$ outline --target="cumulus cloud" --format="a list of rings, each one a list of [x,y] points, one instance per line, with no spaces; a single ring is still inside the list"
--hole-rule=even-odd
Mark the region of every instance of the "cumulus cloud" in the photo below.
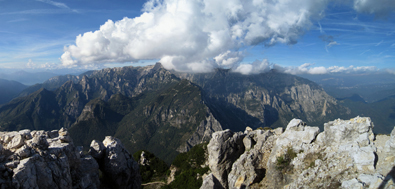
[[[109,20],[100,26],[99,30],[87,32],[76,37],[75,44],[64,47],[64,54],[59,58],[64,66],[78,66],[92,64],[135,62],[142,60],[159,60],[166,68],[181,71],[208,72],[217,67],[233,68],[243,73],[252,73],[256,70],[247,65],[240,64],[244,56],[239,49],[260,44],[270,46],[278,43],[295,44],[301,35],[324,16],[324,12],[330,0],[278,0],[274,1],[268,0],[148,0],[142,9],[143,13],[139,16],[134,18],[126,18],[116,21]],[[395,5],[394,0],[353,0],[354,9],[359,12],[377,14],[384,14],[393,10]],[[340,44],[326,37],[327,42],[326,49]],[[38,0],[60,7],[67,6],[50,0]],[[320,72],[319,68],[315,68],[314,72]],[[261,66],[265,64],[254,64],[250,65]]]
[[[271,70],[271,66],[267,59],[262,60],[264,61],[255,60],[252,64],[241,64],[234,69],[234,72],[238,72],[245,75],[252,74],[257,74],[267,72],[270,70]]]
[[[28,62],[25,66],[25,68],[36,69],[58,69],[62,67],[63,66],[55,63],[47,63],[49,62],[45,63],[39,64],[34,63],[30,58]]]
[[[219,55],[215,57],[214,58],[214,59],[216,63],[219,67],[231,68],[238,64],[243,60],[243,56],[242,52],[233,52],[228,50],[228,51]]]
[[[281,0],[277,1],[257,0],[239,1],[241,0],[149,0],[143,8],[144,13],[135,18],[125,18],[116,22],[109,20],[96,31],[88,32],[77,36],[75,45],[66,46],[60,59],[63,65],[69,66],[95,63],[128,62],[133,62],[146,59],[158,59],[167,68],[173,68],[179,71],[204,71],[219,66],[232,66],[239,63],[243,57],[237,50],[242,47],[260,44],[273,45],[277,43],[294,44],[300,36],[311,26],[313,21],[320,18],[322,10],[326,7],[326,0],[309,0],[297,1]]]
[[[282,72],[295,75],[306,74],[324,74],[328,73],[328,72],[327,68],[323,67],[310,67],[314,65],[314,64],[309,63],[305,63],[297,67],[283,67],[279,65],[275,65],[274,68],[275,69],[281,72]]]

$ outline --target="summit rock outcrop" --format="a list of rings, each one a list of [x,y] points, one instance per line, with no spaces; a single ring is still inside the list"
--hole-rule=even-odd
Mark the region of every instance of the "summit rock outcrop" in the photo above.
[[[294,119],[290,121],[283,133],[281,128],[274,130],[252,130],[247,128],[245,133],[215,132],[208,146],[208,161],[211,171],[204,180],[202,188],[334,188],[395,188],[395,128],[390,135],[374,135],[373,130],[374,125],[369,117],[356,117],[349,120],[337,119],[324,124],[324,131],[320,132],[320,128],[308,126],[300,119]],[[238,153],[225,158],[222,146],[227,146],[229,151],[238,151]],[[223,166],[225,171],[217,168]],[[236,137],[240,140],[230,140]]]
[[[138,165],[117,139],[108,136],[103,143],[105,144],[101,149],[101,156],[97,156],[97,150],[91,153],[94,157],[88,154],[84,154],[81,147],[75,147],[66,129],[47,131],[38,131],[22,130],[18,132],[0,132],[0,188],[65,188],[111,188],[115,186],[118,188],[140,188],[141,182],[141,178],[138,172]],[[100,179],[100,171],[105,175]],[[94,140],[93,144],[99,143]],[[92,149],[97,148],[94,144]]]

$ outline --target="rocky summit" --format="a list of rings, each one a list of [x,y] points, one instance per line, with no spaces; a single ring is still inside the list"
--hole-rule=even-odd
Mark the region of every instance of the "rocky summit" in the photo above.
[[[80,188],[140,188],[141,182],[141,178],[138,169],[138,165],[126,150],[118,139],[111,137],[106,137],[103,142],[93,140],[90,150],[88,154],[84,154],[81,147],[75,147],[67,131],[63,128],[59,130],[47,131],[38,131],[22,130],[18,132],[0,132],[0,188]]]
[[[210,168],[209,173],[205,175],[201,189],[216,188],[326,188],[395,188],[395,128],[390,135],[376,135],[372,132],[374,125],[369,117],[357,117],[349,120],[342,120],[338,119],[324,124],[324,131],[320,132],[320,128],[308,126],[300,119],[291,119],[284,132],[281,128],[273,130],[254,130],[247,128],[245,132],[234,132],[227,130],[215,132],[208,145],[208,154],[207,163]]]
[[[325,123],[323,132],[316,126],[309,126],[300,119],[292,119],[285,128],[252,130],[249,126],[244,132],[234,132],[228,129],[221,131],[214,132],[211,139],[206,148],[206,160],[203,156],[194,162],[198,165],[208,165],[209,169],[203,176],[202,189],[217,188],[284,188],[288,189],[301,188],[395,188],[395,127],[390,135],[376,135],[372,132],[374,125],[369,117],[358,117],[348,120],[339,119]],[[110,136],[105,137],[103,141],[93,140],[87,153],[83,153],[82,147],[75,147],[67,129],[47,131],[35,131],[25,130],[0,133],[0,188],[141,188],[142,179],[139,170],[139,165],[118,139]],[[140,165],[148,164],[145,158],[139,158]],[[145,152],[140,155],[144,156]]]

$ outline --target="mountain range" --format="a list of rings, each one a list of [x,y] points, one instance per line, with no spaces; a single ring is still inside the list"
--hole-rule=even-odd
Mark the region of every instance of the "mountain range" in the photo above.
[[[105,136],[111,135],[120,139],[128,150],[133,153],[139,150],[148,150],[169,163],[173,160],[178,153],[187,151],[192,147],[203,142],[208,142],[215,131],[230,129],[234,131],[244,131],[247,126],[255,129],[267,127],[285,127],[291,118],[299,118],[305,120],[310,125],[318,125],[322,127],[323,123],[338,118],[348,119],[353,112],[340,101],[330,96],[317,84],[309,80],[297,76],[281,73],[274,70],[266,73],[251,75],[244,75],[225,69],[218,69],[213,72],[196,74],[174,72],[165,69],[159,64],[143,67],[133,67],[111,68],[89,72],[76,76],[70,75],[53,77],[42,84],[37,84],[25,89],[19,97],[0,107],[0,130],[6,131],[27,129],[36,130],[50,130],[63,128],[68,128],[75,144],[87,147],[93,139],[103,140]]]
[[[28,87],[29,86],[23,85],[23,84],[16,81],[1,79],[0,80],[0,104],[4,104],[10,101],[14,98],[18,96],[22,91]]]

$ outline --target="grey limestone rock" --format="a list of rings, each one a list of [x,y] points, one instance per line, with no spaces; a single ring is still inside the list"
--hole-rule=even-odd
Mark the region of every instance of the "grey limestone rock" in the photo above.
[[[213,174],[226,189],[228,186],[228,175],[231,170],[233,163],[238,159],[240,155],[244,153],[245,147],[244,149],[243,139],[246,135],[240,132],[235,133],[227,129],[227,130],[216,132],[213,134],[209,144],[208,145],[208,152],[209,156],[208,163],[209,161],[209,166]]]
[[[215,176],[212,173],[210,174],[204,178],[202,186],[201,185],[200,189],[224,189],[224,188]]]
[[[91,143],[90,148],[88,153],[93,157],[97,159],[101,159],[103,157],[105,148],[102,142],[101,141],[93,140]]]
[[[394,129],[392,131],[390,135],[390,139],[386,142],[385,146],[385,150],[386,152],[390,152],[395,151],[395,126]]]
[[[11,149],[15,149],[21,147],[24,143],[24,137],[23,139],[22,135],[18,134],[14,136],[11,141],[8,145],[8,148]]]
[[[141,180],[138,170],[138,166],[131,156],[123,147],[119,140],[108,136],[105,141],[106,147],[101,142],[93,141],[91,153],[97,155],[94,157],[81,153],[82,149],[74,146],[70,137],[65,129],[49,132],[41,131],[33,131],[25,130],[17,132],[1,132],[0,146],[6,146],[5,150],[0,150],[0,188],[56,188],[60,189],[81,188],[105,188],[99,177],[99,170],[101,169],[113,184],[109,188],[140,188]],[[103,158],[99,161],[105,164],[101,167],[95,158]]]
[[[103,142],[106,149],[105,150],[104,156],[100,162],[101,162],[100,167],[103,167],[102,171],[105,177],[107,177],[109,182],[111,183],[111,187],[120,188],[140,188],[141,182],[141,177],[139,173],[139,167],[137,162],[133,158],[126,150],[123,146],[119,139],[108,136],[107,135]]]
[[[212,135],[214,132],[223,130],[221,124],[217,121],[209,110],[207,110],[206,119],[202,121],[201,122],[196,130],[192,135],[191,138],[186,141],[186,143],[178,148],[177,151],[182,152],[180,153],[189,151],[192,147],[203,142],[206,142],[210,140]]]
[[[342,120],[338,119],[325,124],[323,132],[319,133],[318,127],[307,126],[302,120],[296,119],[291,120],[284,133],[279,130],[264,131],[260,130],[248,131],[243,135],[226,130],[214,133],[208,146],[209,164],[212,174],[205,178],[203,187],[212,188],[216,177],[224,188],[331,188],[386,188],[384,189],[395,188],[395,157],[394,153],[395,127],[390,136],[382,135],[374,135],[372,131],[374,125],[368,117],[356,117],[349,120]],[[291,160],[287,160],[286,169],[278,165],[279,159],[286,157],[288,153],[293,153]],[[241,146],[245,146],[245,150],[240,151]],[[293,148],[293,152],[287,150]]]
[[[71,142],[71,137],[69,135],[67,130],[63,128],[62,128],[58,131],[59,137],[59,139],[63,142],[67,142],[65,143]]]
[[[228,187],[232,189],[238,189],[248,187],[253,184],[258,183],[264,178],[266,171],[266,166],[267,158],[270,154],[270,151],[266,151],[271,148],[272,148],[275,137],[273,131],[268,131],[257,130],[253,131],[250,131],[247,136],[243,139],[244,145],[247,139],[255,144],[251,149],[247,150],[233,163],[231,171],[228,176]]]
[[[49,144],[47,140],[47,137],[44,135],[36,135],[35,137],[34,135],[33,141],[32,139],[31,146],[34,148],[36,148],[44,150],[48,149]]]

